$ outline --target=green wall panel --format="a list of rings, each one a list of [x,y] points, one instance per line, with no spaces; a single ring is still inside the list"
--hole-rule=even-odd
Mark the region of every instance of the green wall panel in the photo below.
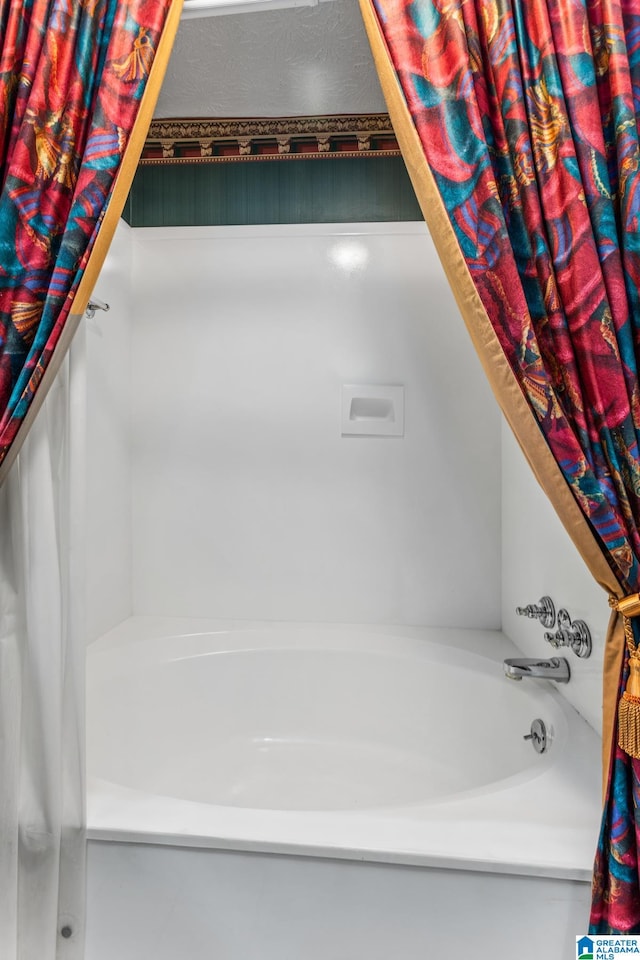
[[[125,219],[133,226],[228,225],[422,220],[422,216],[403,162],[401,158],[369,157],[339,160],[293,160],[145,166],[139,166],[124,213]]]

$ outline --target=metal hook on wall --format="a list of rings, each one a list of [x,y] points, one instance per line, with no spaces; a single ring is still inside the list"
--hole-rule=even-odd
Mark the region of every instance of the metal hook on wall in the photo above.
[[[85,316],[89,319],[93,319],[97,310],[108,312],[110,309],[110,305],[96,298],[97,299],[90,299],[85,310]]]

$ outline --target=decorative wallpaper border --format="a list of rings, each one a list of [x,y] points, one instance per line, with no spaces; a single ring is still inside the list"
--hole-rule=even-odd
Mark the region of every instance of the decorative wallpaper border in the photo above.
[[[388,114],[366,114],[312,117],[211,119],[156,119],[152,121],[140,161],[141,165],[210,163],[269,160],[340,159],[369,156],[386,157],[401,156]]]

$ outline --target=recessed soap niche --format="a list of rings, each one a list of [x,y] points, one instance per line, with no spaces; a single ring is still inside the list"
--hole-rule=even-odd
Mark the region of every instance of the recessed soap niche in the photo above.
[[[351,384],[342,386],[342,407],[341,436],[364,437],[368,436],[383,437],[404,437],[404,385],[355,385]]]

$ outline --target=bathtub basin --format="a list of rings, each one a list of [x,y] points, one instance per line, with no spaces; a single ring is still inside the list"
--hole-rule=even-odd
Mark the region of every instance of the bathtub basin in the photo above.
[[[547,681],[514,684],[503,677],[502,659],[515,651],[503,634],[484,631],[260,624],[132,618],[89,648],[87,752],[89,836],[95,839],[326,856],[586,880],[590,875],[599,819],[599,745],[597,736]],[[542,717],[550,733],[549,751],[539,756],[523,738],[535,717]]]

